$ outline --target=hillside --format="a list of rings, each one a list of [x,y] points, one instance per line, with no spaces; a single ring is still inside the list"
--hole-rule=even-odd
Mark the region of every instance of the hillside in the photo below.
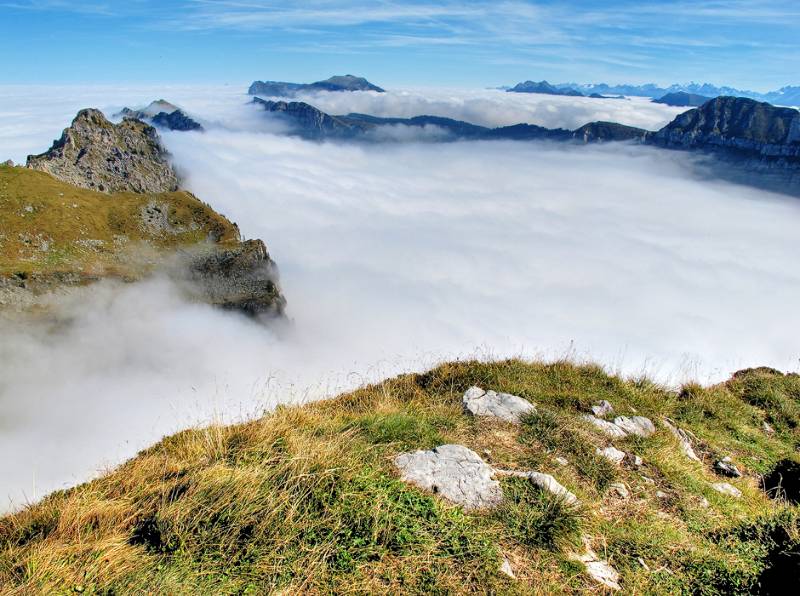
[[[129,119],[118,124],[110,123],[98,109],[83,109],[47,152],[28,158],[28,168],[0,165],[0,311],[28,311],[45,305],[50,293],[110,278],[133,282],[157,272],[168,276],[175,281],[186,298],[253,315],[282,315],[286,304],[278,284],[277,268],[262,240],[241,241],[237,226],[189,193],[179,189],[179,180],[155,128],[143,122]]]
[[[19,167],[0,166],[0,220],[3,226],[0,241],[0,275],[14,275],[53,274],[65,271],[91,275],[112,271],[124,276],[135,273],[133,268],[139,265],[127,258],[123,248],[146,245],[156,251],[168,251],[208,241],[229,244],[238,242],[239,234],[236,226],[186,191],[149,194],[139,194],[130,192],[106,193],[85,189],[62,182],[45,173]]]
[[[449,363],[424,374],[403,376],[318,404],[284,408],[248,424],[186,431],[165,439],[116,470],[0,520],[0,582],[4,594],[51,593],[123,594],[136,593],[226,594],[287,593],[531,593],[598,592],[605,588],[587,573],[605,570],[606,585],[618,584],[625,593],[686,594],[776,593],[797,575],[800,534],[797,506],[772,497],[798,498],[796,449],[800,440],[800,377],[766,369],[742,371],[721,385],[667,390],[644,379],[622,380],[597,367],[508,361]],[[491,508],[466,510],[447,499],[457,499],[442,485],[438,495],[403,482],[396,466],[421,455],[396,456],[448,444],[465,445],[496,478],[482,481],[493,493]],[[484,415],[468,416],[461,397],[473,385],[515,395],[536,405],[514,423]],[[541,490],[543,474],[513,475],[528,470],[549,474],[575,496],[576,501]],[[645,436],[607,436],[608,427],[647,426],[638,415],[655,422]],[[476,486],[462,482],[459,490],[466,494]],[[778,490],[778,468],[786,493]],[[598,418],[586,419],[593,405]],[[470,400],[483,393],[469,390]]]

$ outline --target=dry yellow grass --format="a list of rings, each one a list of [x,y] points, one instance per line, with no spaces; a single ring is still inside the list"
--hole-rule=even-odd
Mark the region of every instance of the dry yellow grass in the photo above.
[[[770,579],[766,567],[775,560],[777,549],[799,549],[797,507],[769,499],[758,487],[757,475],[793,453],[799,437],[793,405],[800,397],[799,379],[756,370],[720,386],[671,391],[644,380],[619,380],[596,367],[560,362],[548,364],[513,361],[491,363],[470,362],[446,364],[426,374],[403,376],[321,403],[283,409],[246,424],[189,430],[167,438],[111,473],[0,520],[0,591],[4,594],[55,593],[139,594],[384,593],[574,593],[601,592],[568,556],[584,535],[620,571],[625,593],[747,593]],[[566,509],[522,481],[503,481],[508,503],[496,512],[464,513],[454,506],[399,482],[391,462],[396,453],[446,443],[463,443],[502,467],[531,468],[550,472],[583,500],[580,510]],[[673,436],[662,427],[652,438],[618,441],[617,446],[644,458],[643,468],[606,466],[593,451],[608,442],[580,420],[580,414],[599,399],[608,399],[621,414],[634,410],[657,421],[667,415],[701,438],[702,465],[684,458]],[[539,413],[518,426],[464,416],[460,403],[462,392],[472,384],[517,394],[538,403]],[[730,481],[745,493],[740,500],[715,493],[709,483],[721,481],[710,468],[713,453],[731,453],[746,477]],[[611,481],[624,482],[632,495],[622,502],[606,489]],[[497,572],[503,555],[511,561],[518,578],[514,582]],[[774,435],[760,429],[765,417],[777,426]]]

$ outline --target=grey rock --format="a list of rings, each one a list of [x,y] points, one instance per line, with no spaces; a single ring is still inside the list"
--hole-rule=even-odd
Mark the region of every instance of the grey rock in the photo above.
[[[624,438],[628,435],[624,430],[612,422],[606,421],[588,414],[582,417],[588,422],[608,436],[612,438]]]
[[[626,434],[635,435],[646,438],[655,433],[655,427],[651,420],[642,416],[637,416],[629,417],[621,416],[614,419],[614,424],[623,430]]]
[[[520,397],[505,393],[499,393],[492,391],[486,391],[477,387],[472,387],[464,393],[462,400],[464,411],[472,416],[482,416],[499,418],[512,423],[519,423],[521,417],[525,415],[536,411],[535,406],[528,401]]]
[[[79,112],[69,128],[65,129],[60,139],[44,154],[28,156],[27,167],[46,172],[63,181],[81,187],[104,192],[114,192],[159,193],[178,190],[178,177],[167,159],[167,155],[154,128],[137,120],[125,120],[118,124],[111,124],[99,110],[87,109]]]
[[[636,468],[643,466],[643,461],[641,457],[637,455],[627,454],[626,458],[629,464],[630,465]]]
[[[616,482],[609,485],[609,492],[623,499],[627,499],[629,496],[629,492],[627,488],[624,483],[620,482]]]
[[[461,506],[466,510],[474,510],[494,507],[502,502],[502,492],[499,482],[493,478],[493,469],[480,458],[477,453],[463,446],[457,445],[443,445],[431,450],[400,454],[395,458],[394,463],[399,470],[403,481],[440,495],[448,500]]]
[[[775,431],[774,428],[765,421],[762,423],[762,427],[765,433],[770,434],[774,434]]]
[[[584,554],[580,555],[572,555],[571,558],[582,563],[585,567],[586,573],[596,582],[614,591],[620,591],[620,575],[606,560],[602,560],[592,548],[588,537],[584,537],[583,540],[586,550]]]
[[[612,404],[606,400],[601,400],[598,405],[593,405],[591,408],[593,415],[599,418],[603,418],[613,413],[614,411]]]
[[[565,466],[569,464],[569,462],[566,458],[559,456],[558,456],[554,458],[554,461],[561,466]]]
[[[714,490],[720,493],[737,498],[739,498],[743,495],[739,489],[728,483],[712,483],[711,486]]]
[[[678,440],[681,450],[687,458],[697,462],[701,461],[694,451],[690,437],[688,433],[682,429],[679,428],[670,421],[665,418],[662,423],[675,437]]]
[[[624,460],[626,456],[625,452],[611,446],[605,448],[596,450],[596,454],[607,459],[616,465],[620,465]]]
[[[579,501],[576,496],[563,486],[552,476],[548,474],[531,471],[523,471],[505,470],[497,469],[496,473],[501,476],[510,476],[523,478],[527,478],[533,483],[543,490],[563,499],[564,502],[569,505],[577,505]]]
[[[500,572],[511,579],[517,579],[514,573],[511,565],[508,559],[504,558],[502,564],[500,568]]]
[[[740,478],[742,475],[738,469],[732,462],[730,457],[726,457],[720,460],[719,460],[714,463],[714,471],[721,475],[733,478]]]
[[[191,255],[188,268],[181,270],[185,280],[189,282],[185,287],[191,298],[228,310],[238,311],[253,316],[280,316],[284,313],[286,302],[279,287],[277,266],[271,258],[264,243],[260,240],[249,240],[227,248],[217,248]]]
[[[5,161],[0,164],[1,165],[8,167],[14,167],[15,164],[14,164],[13,160],[9,160],[11,159]]]

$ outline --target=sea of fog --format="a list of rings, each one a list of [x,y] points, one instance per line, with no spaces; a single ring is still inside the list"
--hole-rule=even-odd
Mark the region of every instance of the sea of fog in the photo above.
[[[797,241],[800,200],[699,177],[690,155],[625,145],[581,146],[510,142],[416,143],[367,144],[314,143],[279,135],[280,125],[247,103],[241,88],[14,88],[0,89],[0,160],[45,150],[81,107],[98,106],[110,114],[123,105],[139,105],[162,96],[204,119],[208,132],[162,134],[188,189],[239,224],[245,237],[264,239],[279,266],[291,324],[280,333],[239,316],[183,301],[168,281],[157,279],[133,285],[99,284],[55,303],[68,323],[55,328],[0,321],[0,486],[1,508],[13,509],[54,489],[83,481],[171,432],[190,425],[252,417],[280,404],[316,399],[400,372],[422,370],[448,358],[516,356],[592,360],[624,375],[648,374],[665,383],[720,381],[741,367],[763,365],[798,371],[800,318],[800,245]],[[321,94],[313,100],[326,110],[404,116],[425,112],[499,125],[520,121],[571,128],[597,118],[656,128],[671,120],[676,110],[641,100],[598,100],[506,94],[498,91],[414,90],[386,94]]]

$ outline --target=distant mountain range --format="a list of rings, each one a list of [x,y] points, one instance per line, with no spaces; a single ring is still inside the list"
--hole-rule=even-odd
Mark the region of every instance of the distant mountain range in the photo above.
[[[426,115],[409,118],[385,118],[362,114],[330,115],[309,104],[302,102],[270,101],[255,97],[252,102],[268,112],[282,117],[292,128],[291,134],[314,140],[338,139],[383,140],[381,126],[436,127],[443,133],[437,140],[544,140],[566,142],[593,143],[611,141],[629,141],[671,149],[689,150],[714,155],[721,165],[734,163],[735,167],[719,173],[726,177],[760,186],[774,187],[785,192],[800,194],[800,111],[792,108],[781,108],[747,98],[718,97],[680,115],[659,131],[651,131],[611,122],[591,122],[575,130],[553,129],[525,123],[495,128],[489,128],[458,120]],[[749,179],[754,172],[762,176],[758,180]]]
[[[612,85],[603,83],[591,84],[567,83],[552,85],[556,89],[564,91],[575,91],[587,96],[592,94],[607,95],[620,95],[659,98],[671,93],[684,93],[704,96],[709,98],[723,96],[745,97],[778,105],[800,106],[800,86],[787,86],[775,91],[761,93],[749,90],[742,90],[724,86],[717,86],[706,83],[693,83],[686,84],[674,84],[664,88],[655,84],[633,85],[626,84]]]
[[[567,96],[583,96],[584,94],[574,89],[566,87],[556,87],[545,81],[536,82],[528,80],[517,85],[507,90],[508,92],[521,93],[532,93]]]
[[[251,95],[259,95],[267,97],[286,97],[291,98],[302,92],[325,91],[339,92],[352,91],[372,91],[381,93],[385,92],[383,89],[369,82],[365,78],[352,75],[332,76],[325,80],[307,84],[272,81],[254,81],[247,92]]]
[[[159,99],[150,103],[147,107],[139,109],[124,108],[114,116],[126,119],[134,119],[148,122],[159,128],[178,131],[200,131],[204,130],[202,125],[190,117],[182,110],[173,104],[163,99]]]

